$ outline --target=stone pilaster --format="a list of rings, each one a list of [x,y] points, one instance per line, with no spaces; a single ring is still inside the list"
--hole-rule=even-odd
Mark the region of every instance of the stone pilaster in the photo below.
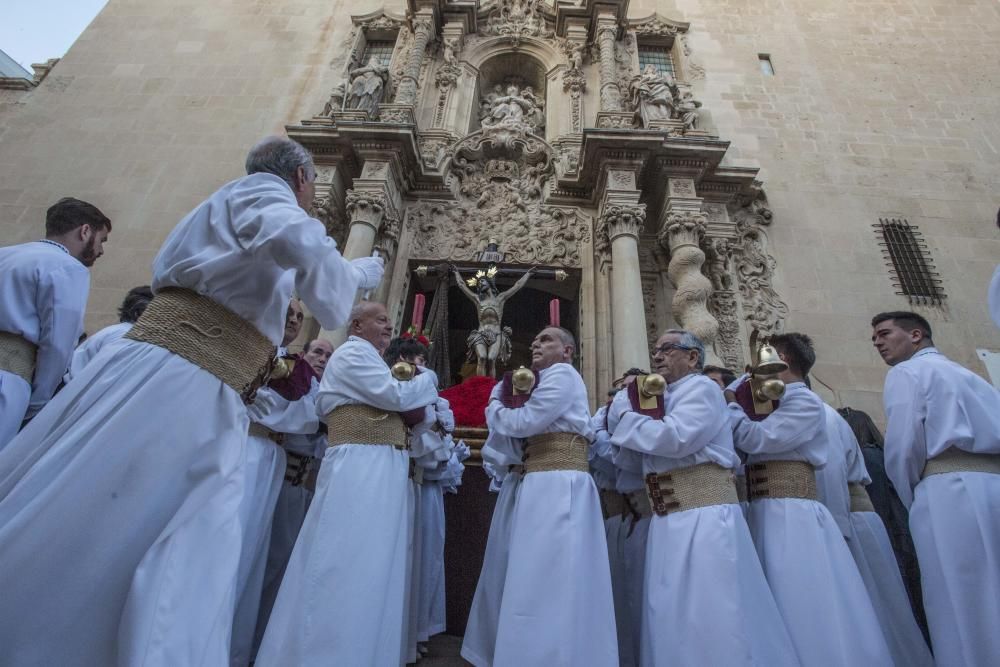
[[[433,14],[431,10],[421,10],[413,18],[412,24],[414,35],[407,57],[404,72],[400,80],[395,99],[395,104],[408,105],[415,105],[417,98],[417,87],[421,66],[427,45],[433,36],[434,30]]]
[[[702,209],[702,199],[696,196],[694,183],[691,178],[668,178],[668,191],[661,218],[658,239],[661,245],[669,251],[670,257],[667,274],[676,289],[672,304],[672,313],[682,327],[699,337],[705,345],[707,355],[715,361],[714,345],[718,330],[718,322],[709,311],[707,305],[712,292],[712,283],[701,271],[706,257],[700,246],[708,219]]]
[[[600,56],[600,95],[601,111],[621,111],[621,93],[616,75],[615,52],[614,46],[618,30],[617,18],[612,14],[602,14],[598,17],[596,33]]]

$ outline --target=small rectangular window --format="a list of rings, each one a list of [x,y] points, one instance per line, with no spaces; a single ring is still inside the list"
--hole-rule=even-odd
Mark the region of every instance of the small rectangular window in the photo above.
[[[775,72],[769,54],[758,54],[760,70],[765,76],[774,76]]]
[[[389,66],[395,45],[395,41],[385,40],[369,40],[366,44],[362,59],[362,64],[367,64],[373,56],[377,58],[379,63],[384,66]]]
[[[880,219],[876,228],[883,240],[880,244],[884,256],[892,274],[893,283],[897,290],[897,294],[908,297],[911,304],[940,304],[945,297],[939,278],[922,237],[916,226],[911,226],[906,220],[894,219]]]
[[[646,66],[650,64],[654,65],[660,74],[668,74],[672,77],[675,77],[674,67],[669,48],[665,46],[645,45],[639,45],[639,63],[640,71],[644,70]]]

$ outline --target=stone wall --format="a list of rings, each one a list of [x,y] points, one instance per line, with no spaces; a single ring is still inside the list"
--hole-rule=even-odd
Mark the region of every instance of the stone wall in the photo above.
[[[688,71],[681,72],[703,104],[703,127],[733,143],[726,160],[758,164],[774,220],[767,233],[778,266],[775,287],[789,307],[785,330],[801,330],[815,337],[820,358],[814,374],[831,403],[864,409],[881,421],[880,392],[886,369],[868,342],[871,313],[911,306],[895,294],[872,226],[881,217],[903,217],[923,231],[948,297],[943,307],[919,309],[932,321],[942,351],[979,373],[985,372],[974,348],[1000,349],[1000,333],[990,324],[985,306],[985,288],[1000,253],[1000,234],[994,225],[1000,179],[1000,100],[995,53],[1000,31],[1000,14],[993,0],[781,0],[631,0],[629,17],[641,18],[654,12],[691,25],[674,50],[687,50]],[[0,96],[0,245],[39,238],[47,205],[68,194],[95,202],[113,218],[116,228],[94,272],[87,328],[90,332],[115,320],[115,308],[128,288],[148,281],[151,258],[177,220],[222,183],[241,174],[245,152],[256,139],[318,113],[342,73],[351,17],[382,8],[383,2],[346,0],[171,2],[112,0],[37,89]],[[757,54],[770,54],[776,76],[761,75]],[[584,103],[590,126],[597,106],[591,85]],[[403,14],[404,1],[385,2],[385,9]]]

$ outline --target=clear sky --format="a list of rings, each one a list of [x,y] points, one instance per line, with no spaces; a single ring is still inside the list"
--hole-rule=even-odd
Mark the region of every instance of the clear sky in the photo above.
[[[87,26],[106,4],[108,0],[0,0],[0,48],[30,72],[32,63],[41,63],[50,58],[61,58]]]

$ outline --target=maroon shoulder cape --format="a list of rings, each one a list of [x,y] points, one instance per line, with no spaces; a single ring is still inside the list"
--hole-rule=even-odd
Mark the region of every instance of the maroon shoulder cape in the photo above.
[[[735,394],[736,401],[752,421],[762,421],[770,414],[759,414],[755,412],[751,386],[749,378],[736,389]],[[772,401],[773,409],[777,409],[780,403],[778,400]]]
[[[656,408],[641,408],[639,392],[638,381],[634,381],[627,385],[627,389],[628,395],[631,405],[633,411],[650,417],[654,419],[662,419],[665,415],[664,399],[662,395],[656,396]]]
[[[508,371],[504,374],[501,383],[500,399],[505,408],[520,408],[528,401],[535,387],[537,387],[540,380],[539,374],[537,370],[531,369],[536,379],[531,391],[526,394],[515,395],[513,392],[512,375],[513,371]]]

